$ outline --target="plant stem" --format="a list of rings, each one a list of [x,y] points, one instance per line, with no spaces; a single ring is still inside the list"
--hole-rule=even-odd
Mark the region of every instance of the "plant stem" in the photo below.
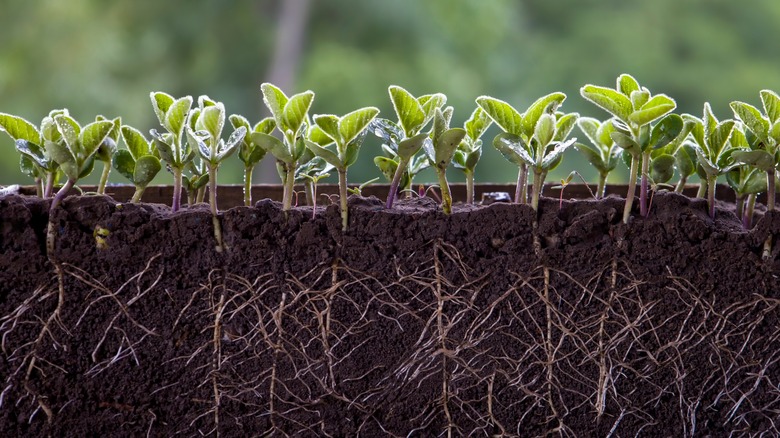
[[[714,219],[715,215],[715,200],[716,182],[717,176],[713,175],[708,175],[707,180],[708,191],[707,192],[707,198],[710,218]]]
[[[173,167],[173,172],[174,180],[173,193],[172,208],[172,212],[178,211],[180,207],[181,194],[182,186],[182,169]]]
[[[525,204],[527,201],[527,188],[528,170],[527,165],[523,164],[519,168],[518,174],[517,185],[515,195],[515,203],[520,204]]]
[[[347,178],[347,171],[346,167],[338,169],[339,183],[339,191],[340,203],[342,222],[342,231],[346,232],[348,224],[348,205]]]
[[[698,190],[696,196],[698,198],[704,198],[707,192],[707,180],[703,178],[700,178],[700,181]]]
[[[648,176],[650,160],[650,152],[646,152],[642,154],[642,163],[640,197],[640,214],[643,218],[648,216],[647,194],[648,192]]]
[[[198,189],[196,193],[195,203],[202,203],[204,202],[207,186],[204,185],[204,186]]]
[[[776,188],[776,182],[775,169],[773,168],[767,172],[767,210],[772,212],[775,208]]]
[[[742,218],[744,215],[745,199],[745,195],[743,194],[736,194],[735,201],[736,199],[736,214],[738,218]]]
[[[295,172],[294,165],[291,163],[285,163],[286,173],[286,179],[284,187],[283,202],[283,211],[290,211],[292,204],[292,200],[294,188]]]
[[[541,191],[541,186],[543,183],[543,177],[541,172],[535,170],[533,176],[532,197],[531,204],[534,211],[538,211],[538,204]]]
[[[635,194],[636,186],[636,182],[638,171],[638,166],[639,156],[632,156],[629,179],[628,184],[628,192],[626,197],[623,218],[623,223],[627,223],[630,217]]]
[[[104,162],[104,166],[102,171],[97,190],[97,194],[105,194],[105,188],[107,184],[111,168],[110,162]]]
[[[54,252],[56,236],[55,228],[55,224],[53,220],[55,210],[61,203],[67,194],[75,184],[75,180],[68,179],[66,183],[60,189],[54,197],[49,210],[49,217],[47,229],[46,249],[48,257],[51,258]]]
[[[36,194],[38,198],[43,198],[43,194],[44,192],[42,179],[38,177],[36,177],[35,179],[34,177],[34,182],[36,190]]]
[[[311,180],[304,180],[304,183],[303,181],[305,196],[307,205],[312,206],[313,206],[314,202],[313,195],[314,197],[313,190],[313,181]]]
[[[223,244],[222,239],[221,226],[218,215],[217,200],[217,172],[218,164],[209,164],[208,168],[209,174],[209,202],[212,215],[216,245],[215,249],[218,253],[223,251]]]
[[[599,199],[603,198],[605,195],[607,176],[609,176],[605,173],[599,175],[599,179],[597,188],[596,193],[596,198]]]
[[[43,196],[46,198],[51,197],[53,192],[56,173],[56,169],[55,171],[49,172],[47,174],[46,180],[46,184],[44,189]]]
[[[390,190],[387,198],[386,205],[386,209],[391,209],[393,205],[395,199],[397,195],[399,183],[404,171],[408,165],[408,160],[401,159],[391,182]]]
[[[317,197],[316,199],[317,193],[317,188],[316,183],[312,182],[309,182],[311,194],[311,198],[312,214],[312,218],[316,217]]]
[[[133,196],[132,195],[131,203],[137,203],[141,201],[144,192],[146,187],[144,186],[137,186]]]
[[[245,166],[244,177],[244,206],[251,206],[251,199],[252,201],[251,193],[252,181],[252,177],[254,166],[249,165]]]
[[[442,199],[442,209],[444,213],[448,215],[452,213],[452,200],[449,187],[448,182],[446,178],[446,168],[441,168],[437,166],[436,171],[440,188]]]
[[[474,204],[474,172],[469,170],[465,171],[466,181],[466,204]]]
[[[678,193],[683,193],[684,188],[686,183],[687,183],[687,176],[681,176],[676,187],[675,188],[675,192]]]
[[[744,214],[742,218],[743,222],[743,226],[746,230],[752,227],[752,222],[755,204],[757,195],[755,194],[750,194],[747,199],[747,203]]]

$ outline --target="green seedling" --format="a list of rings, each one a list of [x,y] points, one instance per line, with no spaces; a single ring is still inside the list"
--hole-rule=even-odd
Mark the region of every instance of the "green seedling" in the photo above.
[[[227,141],[222,139],[222,133],[225,123],[225,109],[223,104],[212,100],[205,96],[200,96],[198,100],[199,106],[191,111],[189,118],[189,125],[186,129],[187,141],[194,149],[195,144],[201,160],[207,165],[209,178],[209,202],[214,228],[216,243],[216,251],[221,252],[224,247],[222,238],[221,227],[218,216],[217,193],[217,177],[218,169],[222,162],[234,152],[247,134],[247,128],[241,125],[233,131]]]
[[[675,166],[679,175],[679,179],[675,187],[674,191],[678,193],[682,193],[689,177],[697,172],[697,168],[700,168],[693,143],[692,141],[687,140],[682,143],[673,154],[675,161]]]
[[[347,181],[347,170],[356,160],[361,146],[365,138],[369,124],[374,120],[379,113],[378,108],[368,107],[351,112],[341,117],[334,115],[319,115],[312,117],[316,126],[309,133],[309,138],[305,140],[306,147],[314,154],[334,166],[337,171],[339,179],[339,192],[342,221],[342,231],[346,231],[348,226]],[[335,144],[335,151],[327,148],[328,144]]]
[[[112,159],[113,167],[136,187],[131,203],[136,203],[140,201],[147,186],[156,176],[162,168],[159,155],[152,142],[148,141],[140,131],[128,125],[123,125],[120,130],[122,140],[128,149],[119,149],[114,152]]]
[[[266,150],[261,147],[253,141],[251,135],[247,134],[239,145],[237,155],[244,166],[244,206],[250,206],[252,201],[251,194],[252,175],[255,167],[262,159],[266,154]],[[251,127],[247,119],[243,116],[234,114],[229,117],[230,122],[234,129],[244,127],[248,133],[256,132],[260,133],[269,134],[275,129],[276,123],[274,119],[270,117],[265,118]]]
[[[96,245],[96,249],[101,250],[107,249],[108,247],[107,239],[110,234],[110,230],[101,226],[102,225],[96,225],[93,231],[93,236],[95,240]]]
[[[348,192],[357,196],[363,196],[363,191],[365,188],[379,180],[379,178],[378,177],[367,181],[357,186],[352,188],[348,188]]]
[[[732,157],[736,163],[741,163],[726,174],[726,180],[735,193],[737,216],[742,220],[743,228],[747,229],[751,227],[754,208],[757,195],[767,190],[767,182],[766,171],[775,167],[763,148],[765,144],[741,123],[736,123],[729,141],[733,148]]]
[[[558,186],[553,186],[553,188],[557,188],[560,189],[559,204],[559,210],[563,209],[562,208],[562,204],[564,191],[566,187],[570,184],[576,172],[577,171],[573,171],[565,178],[560,180],[560,185]]]
[[[564,93],[553,93],[538,99],[522,114],[506,102],[486,96],[477,98],[477,103],[500,128],[504,131],[494,138],[493,144],[506,159],[520,167],[515,199],[519,203],[524,202],[527,183],[527,173],[529,169],[533,171],[533,178],[531,204],[533,209],[537,210],[540,195],[547,173],[559,165],[566,149],[574,143],[576,139],[566,140],[578,117],[577,113],[565,114],[556,111],[566,98]]]
[[[617,146],[611,136],[614,131],[614,126],[612,119],[602,122],[590,117],[581,117],[577,120],[577,124],[580,129],[590,141],[590,144],[580,143],[575,143],[575,148],[585,156],[588,161],[599,173],[599,177],[596,195],[599,199],[605,196],[606,183],[609,173],[613,171],[617,165],[622,152],[621,148]]]
[[[398,118],[398,123],[385,119],[378,119],[371,124],[370,131],[383,140],[383,150],[390,157],[375,158],[375,163],[385,175],[392,167],[394,169],[386,204],[386,208],[391,208],[399,192],[399,187],[406,189],[411,188],[415,174],[429,165],[426,156],[415,160],[415,156],[420,150],[426,141],[431,141],[429,133],[421,132],[433,118],[435,110],[442,107],[446,102],[446,96],[440,93],[424,95],[416,98],[406,90],[399,86],[391,85],[388,90],[395,112]],[[403,177],[405,184],[401,185]]]
[[[65,143],[53,119],[58,115],[69,115],[66,109],[52,111],[41,122],[40,130],[30,122],[20,117],[8,114],[0,113],[0,131],[4,132],[15,142],[15,146],[20,155],[20,171],[34,179],[38,196],[47,198],[52,196],[54,186],[57,182],[60,173],[59,164],[46,153],[46,143]]]
[[[684,115],[687,122],[691,123],[691,133],[694,141],[693,146],[697,156],[699,164],[706,175],[707,187],[707,198],[710,217],[715,218],[715,201],[716,181],[719,176],[726,173],[736,167],[732,153],[736,150],[729,141],[736,123],[732,120],[718,121],[712,113],[709,103],[704,103],[703,119],[688,114]]]
[[[303,182],[307,205],[313,206],[312,215],[314,217],[316,211],[317,185],[321,179],[329,177],[331,171],[336,167],[319,157],[315,157],[299,167],[296,176],[296,181]]]
[[[118,144],[120,135],[120,129],[122,125],[120,116],[110,121],[113,123],[113,128],[108,136],[100,146],[95,154],[95,159],[103,163],[103,168],[97,189],[97,194],[104,194],[112,165],[112,160]],[[103,121],[108,120],[105,117],[98,115],[95,121]]]
[[[441,196],[442,209],[445,214],[451,214],[452,210],[452,199],[446,175],[446,171],[454,156],[457,149],[467,134],[466,130],[461,128],[449,128],[453,110],[451,106],[442,111],[439,107],[434,109],[433,127],[430,137],[431,141],[424,142],[423,149],[430,166],[434,168],[437,175]]]
[[[746,103],[737,101],[730,104],[735,115],[756,138],[761,145],[753,150],[735,152],[734,159],[739,162],[751,165],[765,172],[767,181],[767,210],[771,211],[775,209],[776,199],[776,171],[780,169],[780,96],[770,90],[761,90],[760,95],[764,111],[763,115],[756,107]]]
[[[311,90],[288,97],[278,88],[269,83],[263,83],[261,87],[264,102],[270,111],[276,124],[276,129],[282,133],[283,140],[262,132],[252,132],[250,136],[252,141],[261,148],[274,156],[283,169],[283,183],[284,187],[283,196],[283,210],[287,212],[291,208],[294,189],[295,174],[301,157],[306,149],[303,139],[307,129],[306,119],[315,95]]]
[[[187,193],[189,206],[204,202],[206,191],[209,181],[208,169],[205,162],[201,159],[197,160],[193,159],[185,166],[185,172],[182,177],[182,184],[183,188]]]
[[[648,211],[647,198],[650,164],[650,155],[654,146],[650,147],[650,124],[668,114],[676,108],[676,102],[671,98],[663,94],[652,96],[648,89],[640,86],[632,76],[624,74],[617,78],[616,89],[591,85],[586,85],[581,88],[581,96],[608,112],[616,118],[613,122],[618,129],[611,134],[613,140],[629,154],[631,159],[629,185],[624,212],[623,221],[627,222],[630,216],[636,189],[636,181],[641,164],[642,178],[640,196],[640,214],[645,217]],[[667,139],[671,133],[664,129],[662,133]],[[670,123],[669,128],[676,127],[677,123]]]
[[[180,208],[183,172],[188,163],[194,159],[196,153],[185,140],[185,128],[187,120],[193,101],[192,96],[187,96],[177,99],[163,92],[151,92],[150,96],[153,108],[160,123],[167,131],[167,133],[159,133],[155,130],[150,131],[162,161],[166,163],[168,168],[173,174],[174,180],[172,206],[172,211],[176,212]]]
[[[463,171],[466,177],[466,204],[474,204],[474,182],[475,168],[481,157],[483,141],[480,138],[489,127],[492,121],[481,107],[477,107],[473,112],[469,118],[464,124],[464,128],[467,134],[456,150],[452,162],[454,167]]]

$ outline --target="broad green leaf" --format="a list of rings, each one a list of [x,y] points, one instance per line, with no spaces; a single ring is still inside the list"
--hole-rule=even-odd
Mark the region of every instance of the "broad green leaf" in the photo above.
[[[251,135],[252,140],[256,145],[274,156],[278,160],[287,163],[291,163],[294,161],[292,156],[286,145],[282,141],[275,137],[264,133],[253,132]]]
[[[224,127],[225,115],[224,105],[221,102],[215,105],[207,106],[202,109],[200,116],[196,124],[196,131],[207,131],[211,138],[211,141],[216,143],[221,137],[222,131]]]
[[[151,92],[150,97],[153,107],[155,113],[161,125],[165,125],[165,121],[166,115],[169,109],[174,102],[175,99],[170,95],[166,93],[162,92]]]
[[[564,152],[576,141],[572,139],[567,141],[557,143],[553,149],[544,155],[541,165],[542,169],[546,170],[550,170],[559,164]]]
[[[178,137],[182,137],[184,126],[185,124],[192,105],[193,100],[191,96],[186,96],[174,101],[170,106],[163,119],[162,124],[168,131]]]
[[[698,164],[704,171],[706,175],[718,175],[719,171],[716,165],[712,162],[699,145],[693,145],[698,160]]]
[[[22,174],[32,178],[38,178],[42,176],[41,173],[40,168],[35,164],[31,158],[26,155],[20,155],[20,170]]]
[[[504,132],[499,134],[494,138],[493,143],[494,147],[509,161],[514,164],[519,166],[524,165],[534,165],[535,162],[526,149],[527,145],[519,135]]]
[[[244,127],[248,132],[252,131],[252,128],[248,120],[244,117],[240,115],[233,114],[228,117],[230,123],[234,130],[240,127]],[[243,138],[243,145],[245,148],[250,145],[251,139],[248,135]]]
[[[770,153],[762,150],[749,151],[743,150],[733,151],[731,157],[737,162],[747,164],[763,171],[766,172],[770,170],[776,166],[774,158]]]
[[[360,133],[364,131],[368,125],[372,122],[379,113],[379,109],[372,107],[368,107],[354,111],[343,116],[338,122],[338,129],[343,143],[347,144],[357,137]]]
[[[404,159],[408,160],[412,158],[422,147],[425,141],[429,139],[428,133],[422,133],[406,139],[400,142],[397,150],[398,156]]]
[[[402,87],[393,85],[387,89],[400,124],[404,131],[406,137],[414,136],[424,124],[426,119],[426,115],[422,107],[417,99]]]
[[[140,157],[151,153],[149,143],[140,131],[130,126],[124,125],[121,129],[121,135],[124,142],[132,156],[136,160]]]
[[[375,164],[388,181],[392,181],[393,178],[398,166],[398,162],[390,158],[382,156],[378,156],[373,159]]]
[[[630,98],[632,105],[635,110],[641,108],[647,103],[650,98],[650,93],[646,90],[636,90],[630,93]]]
[[[684,128],[684,123],[682,117],[676,114],[669,114],[659,121],[652,129],[649,143],[649,147],[653,149],[659,149],[668,145],[678,137]]]
[[[630,97],[634,91],[640,90],[640,86],[635,78],[628,74],[622,74],[617,78],[616,85],[616,89],[626,96]]]
[[[88,177],[91,173],[94,168],[94,161],[95,163],[94,155],[90,155],[83,164],[80,169],[78,169],[77,179],[82,179]],[[77,167],[74,165],[74,170]]]
[[[613,141],[620,147],[629,152],[632,156],[641,153],[641,150],[639,144],[629,136],[622,132],[618,131],[613,131],[610,135]]]
[[[187,141],[194,150],[196,150],[204,161],[212,162],[216,162],[216,155],[206,142],[210,135],[207,131],[203,130],[199,131],[194,131],[188,127],[186,131]]]
[[[421,107],[425,116],[424,120],[423,125],[429,121],[430,121],[434,114],[435,109],[441,109],[446,103],[447,99],[446,95],[439,93],[434,93],[436,94],[431,94],[420,96],[417,100]]]
[[[629,98],[618,91],[604,87],[591,85],[587,85],[581,88],[581,95],[585,98],[616,117],[621,120],[627,122],[633,111],[633,106]]]
[[[290,131],[294,134],[297,134],[301,126],[305,121],[315,95],[312,91],[306,91],[292,96],[284,107],[283,118],[283,126],[286,131]]]
[[[263,101],[275,119],[277,124],[281,125],[284,119],[284,109],[288,102],[288,97],[277,87],[269,83],[263,83],[261,86],[261,90],[263,97]],[[281,126],[279,126],[280,130],[285,129]]]
[[[208,96],[206,95],[200,95],[198,99],[198,105],[200,108],[204,108],[217,105],[219,103]]]
[[[137,186],[146,187],[154,178],[158,174],[162,167],[159,159],[151,155],[145,155],[137,160],[135,164],[135,168],[133,176],[133,181]]]
[[[472,113],[468,120],[465,122],[464,127],[467,131],[467,135],[474,141],[479,139],[489,127],[492,121],[487,114],[481,107],[478,106]]]
[[[316,156],[320,157],[337,168],[341,168],[343,164],[336,153],[319,145],[318,144],[308,140],[305,140],[306,147],[313,152]]]
[[[735,123],[733,120],[726,120],[717,124],[710,137],[708,146],[710,154],[709,156],[713,161],[718,160],[722,152],[732,133]]]
[[[0,131],[4,131],[14,140],[26,140],[38,145],[42,144],[42,139],[36,127],[31,123],[23,118],[4,113],[0,113]]]
[[[557,109],[566,99],[566,94],[559,92],[555,92],[540,98],[530,105],[526,112],[522,116],[522,127],[523,133],[529,138],[534,135],[535,129],[540,118],[544,113],[554,115]]]
[[[504,131],[510,134],[519,135],[523,133],[523,117],[510,105],[504,101],[487,96],[482,96],[476,99],[476,103],[483,109],[490,119]]]
[[[466,158],[464,167],[469,170],[473,171],[478,163],[481,157],[482,151],[481,147],[474,150],[467,155]]]
[[[181,167],[184,163],[178,161],[177,156],[175,156],[171,143],[172,143],[171,139],[166,139],[164,135],[159,134],[156,130],[152,129],[150,133],[153,139],[154,147],[159,153],[161,160],[169,164],[173,167]]]
[[[446,168],[452,160],[454,153],[461,141],[465,138],[467,134],[465,130],[461,128],[453,128],[443,132],[439,137],[438,140],[434,145],[435,153],[435,165],[440,168]]]
[[[70,150],[65,144],[46,141],[44,146],[47,154],[65,170],[65,166],[69,168],[66,174],[69,178],[72,176],[77,179],[79,170],[76,165],[75,157]]]
[[[555,128],[555,119],[553,115],[545,113],[540,116],[533,131],[533,135],[541,146],[546,146],[551,142],[556,133]]]
[[[342,158],[345,167],[349,167],[354,164],[358,157],[359,150],[362,145],[365,138],[368,132],[364,130],[356,137],[346,146],[345,151]]]
[[[276,128],[276,121],[271,117],[266,117],[256,124],[252,130],[249,131],[254,132],[260,132],[264,133],[269,134]]]
[[[642,106],[639,110],[635,111],[629,116],[629,120],[640,126],[646,125],[676,109],[676,102],[669,97],[663,94],[654,96]]]
[[[595,146],[582,143],[575,143],[574,146],[586,159],[600,174],[606,173],[611,169],[607,169],[606,163],[604,161],[600,150]]]
[[[780,96],[776,93],[774,91],[765,89],[760,92],[760,94],[765,114],[766,114],[769,119],[769,122],[773,124],[777,122],[780,117]]]
[[[55,117],[55,122],[60,133],[68,147],[75,152],[78,147],[79,133],[78,125],[74,119],[66,115],[59,115]]]
[[[594,118],[588,117],[579,117],[576,122],[579,128],[583,133],[589,139],[592,144],[597,145],[601,143],[601,140],[598,135],[598,131],[601,125],[601,122]]]
[[[598,145],[603,146],[612,146],[614,143],[611,136],[611,132],[615,132],[615,125],[608,120],[600,125],[597,132]]]
[[[310,138],[313,134],[316,138],[311,140],[321,145],[330,143],[334,141],[340,143],[342,142],[339,132],[339,117],[331,114],[323,114],[321,115],[314,115],[313,120],[316,125],[310,129],[309,136]],[[319,138],[321,133],[322,133],[329,137],[329,141],[324,142]]]
[[[320,126],[315,124],[309,129],[308,136],[308,140],[312,141],[322,146],[325,146],[329,144],[334,143],[334,139],[323,130]]]
[[[17,139],[15,142],[15,147],[17,151],[26,156],[38,166],[44,169],[48,169],[50,166],[49,160],[46,156],[44,150],[38,145],[25,139]]]
[[[769,122],[761,113],[757,108],[747,103],[735,101],[730,104],[731,107],[734,113],[756,137],[763,142],[768,142],[768,134],[770,126]]]
[[[674,155],[677,168],[681,175],[687,178],[695,172],[696,168],[696,154],[694,149],[690,143],[685,143],[675,151]]]
[[[654,183],[660,184],[668,182],[674,176],[675,157],[668,154],[663,154],[650,161],[650,176]]]
[[[114,126],[113,122],[109,121],[97,121],[84,126],[79,136],[84,158],[92,156],[109,135]]]
[[[230,136],[227,141],[223,143],[220,139],[220,146],[218,154],[216,158],[218,162],[221,162],[235,152],[236,148],[243,142],[247,134],[247,128],[242,126],[232,132]]]
[[[112,158],[112,166],[123,176],[135,184],[134,176],[136,161],[129,150],[121,149],[115,152]]]
[[[576,123],[579,117],[579,113],[570,113],[562,116],[557,119],[556,124],[555,135],[552,141],[562,141],[566,140]]]

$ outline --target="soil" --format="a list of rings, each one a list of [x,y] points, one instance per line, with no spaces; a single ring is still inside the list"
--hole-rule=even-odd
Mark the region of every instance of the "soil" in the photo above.
[[[68,197],[54,215],[58,239],[54,254],[44,254],[49,202],[15,194],[0,199],[0,436],[442,436],[685,436],[774,435],[780,433],[780,288],[777,244],[766,261],[761,254],[767,237],[780,238],[780,214],[757,212],[754,229],[743,230],[730,204],[719,204],[715,221],[708,217],[705,201],[671,193],[657,193],[648,218],[634,217],[628,225],[621,223],[623,199],[613,196],[601,201],[542,198],[538,214],[525,205],[455,206],[452,216],[443,215],[432,198],[400,200],[395,210],[385,210],[380,199],[351,197],[349,231],[342,234],[338,208],[296,208],[285,214],[277,201],[261,200],[252,207],[235,207],[220,213],[226,251],[215,252],[211,215],[204,204],[174,213],[162,204],[121,204],[106,196]]]

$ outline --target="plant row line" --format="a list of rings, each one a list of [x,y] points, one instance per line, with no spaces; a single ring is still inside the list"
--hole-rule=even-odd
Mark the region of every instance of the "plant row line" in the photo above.
[[[388,88],[397,119],[380,118],[376,107],[362,108],[342,116],[328,114],[308,116],[315,95],[311,90],[290,96],[268,82],[261,85],[263,100],[272,115],[254,124],[241,115],[226,115],[224,104],[201,95],[196,101],[190,96],[177,98],[162,92],[150,93],[152,106],[163,130],[151,129],[151,141],[142,132],[115,119],[101,117],[82,127],[65,109],[53,111],[37,126],[20,117],[0,113],[0,128],[12,138],[21,157],[21,172],[35,179],[39,195],[49,198],[60,179],[66,180],[53,200],[52,209],[79,180],[91,173],[97,161],[104,164],[97,192],[103,193],[112,167],[137,187],[132,202],[137,202],[164,165],[174,176],[173,211],[180,209],[182,189],[186,190],[190,204],[204,200],[207,185],[212,213],[217,217],[216,184],[219,165],[235,152],[245,168],[245,204],[251,205],[250,189],[253,168],[269,152],[275,159],[283,187],[283,210],[291,209],[295,182],[303,182],[310,205],[315,203],[317,182],[335,170],[338,175],[343,229],[347,227],[347,170],[354,162],[368,132],[382,138],[381,154],[373,160],[391,185],[386,208],[391,208],[399,192],[411,189],[414,176],[429,166],[437,172],[443,212],[450,213],[452,202],[445,171],[451,165],[465,172],[468,204],[474,201],[474,171],[482,153],[482,136],[493,122],[502,130],[491,143],[509,161],[519,167],[514,201],[536,208],[547,173],[561,163],[564,152],[573,145],[599,172],[597,197],[603,196],[608,175],[623,160],[631,171],[623,219],[628,222],[639,178],[640,215],[648,215],[648,191],[668,184],[677,174],[676,191],[681,191],[690,176],[697,174],[701,182],[698,196],[707,197],[710,215],[714,216],[716,179],[723,174],[736,194],[738,213],[748,227],[757,193],[769,192],[767,207],[774,210],[776,174],[780,165],[780,96],[769,90],[760,91],[764,111],[743,102],[731,102],[734,118],[719,121],[705,102],[702,117],[675,114],[676,101],[663,93],[654,95],[628,74],[618,76],[615,88],[587,85],[581,88],[581,95],[611,116],[604,121],[559,111],[567,95],[558,91],[537,99],[522,113],[502,100],[483,95],[476,99],[477,106],[462,128],[449,126],[454,110],[443,93],[415,96],[397,85]],[[585,143],[569,137],[575,125],[588,138]],[[227,120],[233,128],[226,141],[222,135]],[[531,178],[530,202],[527,188]]]

